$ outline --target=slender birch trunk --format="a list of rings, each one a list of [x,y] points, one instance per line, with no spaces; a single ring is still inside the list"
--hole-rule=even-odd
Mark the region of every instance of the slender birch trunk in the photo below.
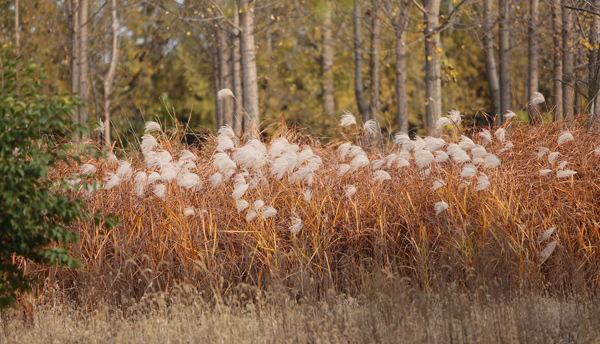
[[[241,67],[240,32],[234,28],[232,36],[232,64],[233,92],[236,97],[234,104],[234,116],[233,129],[237,137],[241,137],[243,129],[243,107],[242,109],[243,99],[242,76]],[[235,25],[239,27],[239,18],[236,14],[233,19]]]
[[[538,23],[538,14],[539,0],[529,0],[530,8],[530,18],[528,34],[528,89],[529,99],[533,94],[533,93],[538,91],[538,61],[539,57],[538,48],[538,34],[539,30]],[[538,106],[530,106],[528,110],[530,123],[540,124],[540,111]]]
[[[438,131],[436,127],[438,118],[441,118],[442,108],[441,77],[441,50],[440,39],[438,30],[439,26],[440,0],[422,0],[423,6],[425,10],[424,16],[425,24],[425,53],[426,95],[426,112],[425,123],[430,134],[435,135]]]
[[[332,5],[331,1],[327,1],[326,11],[324,18],[322,36],[322,49],[321,53],[322,57],[322,83],[323,105],[323,111],[326,116],[333,116],[335,111],[334,82],[333,70],[334,56],[334,43],[332,29]]]
[[[562,80],[562,36],[562,13],[561,0],[552,0],[552,15],[553,23],[552,21],[553,37],[553,88],[554,110],[554,121],[559,122],[564,121],[563,110],[563,96],[561,79]]]
[[[395,45],[396,65],[395,72],[396,76],[395,85],[397,103],[396,116],[398,131],[408,133],[408,110],[407,87],[407,68],[406,64],[407,60],[406,39],[406,28],[408,23],[409,7],[409,0],[403,0],[401,3],[401,12],[395,22]]]
[[[570,5],[567,0],[563,0],[562,5],[562,20],[563,28],[562,32],[563,56],[563,86],[562,84],[563,92],[563,114],[564,114],[567,126],[571,126],[573,119],[573,104],[574,100],[573,79],[573,75],[574,55],[572,50],[573,40],[573,20],[574,22],[573,10],[564,7]]]
[[[504,123],[504,116],[510,109],[511,100],[510,87],[510,23],[510,0],[500,0],[499,43],[499,68],[500,90],[500,113],[496,120],[496,125],[499,126]]]
[[[498,78],[497,70],[494,51],[493,34],[494,20],[493,5],[492,0],[483,0],[483,6],[484,18],[482,23],[483,37],[482,37],[487,80],[490,96],[490,114],[492,117],[499,116],[500,112],[500,86]]]
[[[254,136],[258,136],[260,129],[259,102],[258,89],[258,82],[256,64],[256,56],[254,36],[254,0],[237,0],[239,11],[239,20],[241,31],[241,60],[243,79],[243,102],[245,111],[247,115],[245,124],[246,132],[252,132]]]
[[[104,113],[105,113],[104,122],[105,126],[104,141],[106,147],[110,147],[111,143],[110,128],[111,128],[110,121],[110,99],[112,92],[118,57],[118,26],[116,4],[116,0],[111,0],[112,7],[111,11],[112,19],[112,45],[111,58],[108,71],[104,79],[103,84],[104,97],[103,101]]]
[[[380,62],[380,53],[379,55],[381,22],[379,5],[374,2],[371,14],[372,18],[371,39],[370,64],[371,83],[370,86],[370,107],[369,112],[371,118],[375,118],[379,110],[380,76],[379,72]]]

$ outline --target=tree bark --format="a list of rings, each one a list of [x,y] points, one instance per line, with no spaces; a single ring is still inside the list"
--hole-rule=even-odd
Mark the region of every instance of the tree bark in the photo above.
[[[232,46],[232,62],[233,92],[236,98],[234,105],[234,116],[233,129],[237,137],[241,137],[243,129],[243,107],[242,109],[243,99],[242,76],[241,67],[240,32],[234,28],[232,38],[233,43]],[[236,14],[233,19],[236,26],[239,26],[239,18]]]
[[[88,119],[88,88],[89,84],[88,61],[88,0],[80,0],[80,9],[79,13],[80,27],[79,61],[80,69],[79,82],[79,93],[82,103],[78,110],[78,123],[85,125]]]
[[[409,10],[409,0],[402,0],[400,6],[400,14],[395,22],[395,47],[396,63],[395,72],[396,76],[395,85],[397,103],[396,116],[398,131],[406,133],[408,132],[408,110],[407,87],[407,68],[406,64],[407,60],[406,39],[406,29],[408,22]]]
[[[220,35],[219,48],[220,80],[221,89],[225,88],[232,89],[231,58],[231,52],[229,48],[229,39],[227,32],[223,31]],[[234,99],[227,97],[222,100],[223,124],[227,125],[233,128],[233,118],[234,104],[233,106]]]
[[[425,48],[426,100],[426,112],[425,123],[431,136],[437,134],[437,120],[441,118],[442,108],[441,79],[441,50],[439,34],[438,30],[439,26],[440,0],[422,0],[425,11],[424,17],[425,21]]]
[[[80,47],[80,27],[79,10],[80,4],[78,0],[71,0],[68,2],[69,6],[71,32],[71,91],[73,95],[78,94],[80,90],[80,82],[79,78],[81,73],[80,70],[80,63],[79,61],[80,55],[79,51]],[[72,119],[73,123],[79,123],[79,110],[77,109],[74,113]]]
[[[326,10],[324,18],[322,36],[322,82],[323,104],[323,111],[326,116],[333,116],[335,111],[334,82],[333,70],[334,56],[334,43],[332,29],[332,5],[331,1],[327,1]]]
[[[590,43],[593,48],[590,52],[589,57],[589,77],[588,81],[589,85],[589,97],[590,101],[589,110],[590,114],[587,125],[587,130],[589,131],[597,120],[598,115],[600,111],[600,98],[598,94],[600,90],[600,48],[598,48],[598,44],[600,44],[600,16],[594,15],[592,17],[592,22],[590,38]],[[594,0],[594,5],[596,9],[600,9],[600,0]]]
[[[370,110],[369,108],[370,118],[375,118],[379,110],[379,94],[380,87],[379,72],[380,60],[379,56],[380,36],[380,32],[381,22],[379,5],[375,2],[373,2],[373,7],[371,13],[372,18],[371,39],[370,64],[371,83],[370,86]]]
[[[483,8],[484,16],[482,25],[483,37],[482,37],[487,80],[490,96],[490,114],[492,117],[499,116],[500,112],[500,89],[494,52],[493,34],[494,20],[492,0],[483,0]]]
[[[243,99],[244,109],[247,115],[245,124],[246,132],[252,132],[257,138],[260,128],[258,82],[256,64],[256,55],[253,30],[254,26],[254,0],[237,0],[240,26],[241,32],[241,60],[243,79]]]
[[[562,84],[563,92],[563,114],[564,114],[567,126],[571,126],[573,119],[573,104],[574,100],[573,87],[573,73],[574,55],[572,50],[573,30],[573,22],[574,18],[572,10],[564,7],[570,5],[567,0],[563,0],[562,7],[562,12],[563,30],[562,34],[563,54],[563,86]]]
[[[361,31],[361,10],[359,0],[354,0],[353,22],[354,24],[354,51],[355,73],[354,81],[355,85],[355,95],[358,109],[364,123],[370,119],[367,105],[364,94],[362,71],[362,65],[363,59],[362,54]]]
[[[564,120],[563,111],[563,103],[562,82],[561,84],[562,76],[562,13],[561,0],[552,0],[552,12],[553,21],[552,25],[553,31],[553,87],[554,109],[554,121],[561,122]]]
[[[105,129],[104,138],[105,147],[110,147],[111,143],[110,128],[110,98],[112,94],[112,91],[117,64],[118,56],[118,26],[116,4],[116,0],[111,0],[112,7],[111,11],[112,19],[112,45],[111,58],[108,70],[103,82],[103,89],[104,93],[103,102],[104,111],[105,115],[104,120]]]
[[[215,114],[215,125],[217,129],[221,127],[224,123],[223,122],[224,115],[223,108],[223,101],[218,99],[218,92],[224,87],[221,85],[222,77],[222,64],[221,62],[223,58],[221,55],[222,54],[222,50],[220,46],[222,33],[219,27],[215,24],[213,27],[213,43],[211,51],[213,67],[214,92]]]
[[[504,116],[510,109],[511,100],[510,87],[510,17],[510,0],[500,0],[499,43],[499,68],[500,90],[500,114],[496,118],[496,125],[501,126],[504,122]]]
[[[538,51],[538,34],[539,30],[538,25],[538,14],[539,0],[529,0],[530,8],[530,18],[528,34],[528,84],[529,98],[531,98],[534,92],[538,92],[538,60],[539,56]],[[529,122],[539,124],[540,120],[540,112],[538,106],[529,106],[528,113],[529,111]]]
[[[16,56],[20,56],[20,34],[19,13],[19,0],[15,0],[15,16],[14,20],[15,28],[15,46]]]

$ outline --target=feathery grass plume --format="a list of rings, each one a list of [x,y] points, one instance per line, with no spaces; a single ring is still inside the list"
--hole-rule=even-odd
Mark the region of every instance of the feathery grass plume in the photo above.
[[[345,127],[353,125],[356,125],[357,123],[355,116],[348,110],[345,110],[341,117],[341,119],[340,126]]]
[[[557,165],[558,170],[563,170],[566,166],[568,163],[568,161],[561,161],[558,165],[558,167]]]
[[[353,185],[346,185],[344,188],[345,192],[345,196],[349,198],[351,198],[356,194],[357,190],[355,186]]]
[[[195,215],[195,211],[193,207],[186,207],[183,213],[184,217],[194,216]]]
[[[467,152],[461,149],[457,150],[455,150],[450,153],[449,153],[454,161],[459,164],[471,161],[471,159]]]
[[[338,170],[338,177],[343,177],[349,170],[350,172],[350,165],[346,164],[341,164],[339,169]]]
[[[481,191],[487,189],[491,184],[489,181],[489,180],[488,176],[481,172],[480,171],[478,178],[478,182],[476,186],[476,191]]]
[[[449,159],[449,155],[445,152],[441,150],[438,150],[434,152],[435,157],[434,161],[438,163],[442,163],[447,161]]]
[[[417,165],[420,169],[424,168],[433,162],[435,158],[434,157],[432,153],[426,150],[420,150],[415,152],[415,161]]]
[[[83,175],[89,175],[95,173],[96,173],[97,170],[95,166],[90,164],[85,164],[81,165],[80,173]]]
[[[560,154],[560,152],[550,152],[548,156],[548,162],[553,165],[554,165],[556,160]]]
[[[513,112],[509,110],[508,110],[506,114],[505,113],[504,118],[507,122],[508,121],[518,116]]]
[[[116,156],[112,153],[108,153],[110,154],[107,154],[107,162],[110,163],[118,163],[119,161]]]
[[[200,190],[202,183],[199,176],[196,174],[188,172],[185,172],[180,174],[177,180],[177,184],[182,187],[188,190],[193,189],[196,191]]]
[[[156,139],[153,135],[149,134],[145,134],[142,136],[142,140],[140,146],[141,150],[144,155],[158,147],[159,145]]]
[[[529,101],[529,105],[530,107],[534,107],[540,104],[545,102],[545,98],[544,97],[541,93],[537,92],[533,92],[533,93]]]
[[[394,144],[398,145],[399,146],[403,146],[404,143],[409,142],[411,141],[409,136],[407,133],[401,132],[397,132],[399,133],[396,133],[393,140]]]
[[[234,189],[232,193],[232,198],[238,200],[236,199],[240,199],[245,194],[249,187],[249,185],[247,184],[238,184]]]
[[[302,230],[303,226],[303,223],[301,219],[295,214],[293,214],[293,215],[290,219],[291,224],[289,228],[291,235],[297,236],[296,235]]]
[[[314,161],[308,163],[300,167],[292,176],[291,181],[293,182],[300,181],[305,181],[308,185],[312,185],[314,176],[314,173],[319,169],[320,165],[319,161],[312,160]]]
[[[257,212],[253,210],[249,210],[246,214],[245,220],[248,222],[250,222],[254,220],[257,216]]]
[[[312,199],[312,193],[311,189],[306,189],[304,193],[304,198],[305,202],[310,203]]]
[[[104,188],[105,190],[109,190],[119,185],[120,183],[120,179],[115,173],[109,172],[107,177],[103,178],[105,179],[103,180],[107,182],[104,184]]]
[[[301,152],[297,154],[297,161],[298,165],[302,164],[303,163],[311,158],[315,156],[315,155],[312,150],[309,146],[304,146],[302,151]]]
[[[195,155],[190,151],[186,149],[184,149],[179,152],[180,159],[179,157],[179,162],[193,162],[197,161],[197,156]]]
[[[197,167],[195,163],[191,161],[179,161],[176,165],[179,170],[183,172],[189,172],[189,169],[195,168]]]
[[[144,154],[144,158],[147,169],[160,168],[161,166],[161,161],[160,156],[157,152],[151,151],[148,152]]]
[[[383,170],[378,170],[373,173],[373,180],[376,181],[391,180],[391,177],[389,173]]]
[[[441,179],[436,179],[433,184],[432,189],[434,191],[446,185],[445,181]]]
[[[416,152],[417,151],[426,149],[426,143],[424,139],[419,136],[416,136],[414,141],[413,142],[412,140],[413,144],[412,150]]]
[[[340,145],[337,150],[341,160],[343,161],[349,153],[352,147],[352,144],[347,142]]]
[[[149,185],[155,182],[156,181],[160,180],[161,178],[160,174],[156,172],[151,172],[148,176],[147,184]]]
[[[370,162],[367,156],[362,154],[360,154],[355,156],[355,158],[351,161],[350,165],[351,167],[350,171],[355,171],[362,167],[368,167]]]
[[[501,149],[500,152],[503,152],[511,150],[514,146],[514,144],[510,141],[506,141],[504,146],[505,147]]]
[[[216,188],[221,184],[223,180],[223,176],[222,174],[217,172],[218,173],[215,173],[209,177],[209,180],[211,184],[212,188]]]
[[[410,152],[406,151],[400,151],[398,154],[398,158],[401,159],[410,160],[412,158],[412,154]]]
[[[562,170],[557,172],[556,177],[559,178],[570,177],[576,174],[577,174],[577,172],[572,170]]]
[[[461,115],[460,111],[456,110],[451,110],[453,111],[449,111],[448,116],[451,119],[455,126],[459,126],[460,125],[462,121],[463,115]]]
[[[371,170],[377,170],[381,168],[386,162],[384,159],[376,159],[371,162]]]
[[[158,198],[164,201],[165,198],[166,186],[162,184],[158,184],[154,186],[153,190],[153,194]]]
[[[235,204],[237,212],[240,213],[249,207],[249,203],[246,201],[241,199],[237,199]]]
[[[483,146],[479,145],[475,145],[471,150],[472,155],[473,157],[472,162],[473,160],[473,164],[477,165],[483,162],[484,162],[484,157],[487,153],[486,149]]]
[[[164,150],[160,150],[157,152],[159,157],[161,167],[166,165],[172,162],[172,157],[171,155],[168,151]]]
[[[277,158],[271,163],[270,170],[270,174],[274,176],[276,179],[281,180],[286,173],[292,173],[294,169],[298,163],[298,159],[296,154],[292,153],[287,153]]]
[[[483,129],[479,132],[479,136],[483,139],[484,144],[488,144],[492,143],[492,136],[489,130],[485,129]]]
[[[429,176],[431,173],[431,169],[427,168],[423,170],[422,171],[422,175],[425,177]]]
[[[600,146],[594,150],[594,154],[597,156],[600,156]]]
[[[252,139],[245,145],[239,148],[234,152],[233,156],[233,160],[244,168],[250,170],[256,170],[260,169],[264,167],[266,163],[267,154],[265,145],[260,141],[256,139]]]
[[[217,100],[221,100],[226,98],[229,97],[235,98],[235,97],[233,93],[230,89],[226,88],[222,88],[224,89],[219,90],[217,94]]]
[[[461,173],[461,177],[464,178],[471,178],[477,175],[477,167],[471,164],[468,164],[464,166]]]
[[[359,155],[365,155],[366,157],[366,152],[360,146],[352,145],[348,153],[348,157],[351,158],[353,158]]]
[[[540,254],[541,262],[542,263],[548,259],[549,257],[554,251],[556,247],[557,243],[557,241],[552,241],[542,250]]]
[[[369,136],[373,138],[377,137],[380,133],[379,125],[378,121],[374,119],[371,119],[364,123],[364,128]]]
[[[547,230],[540,236],[539,241],[540,243],[548,239],[553,234],[556,229],[556,227],[552,227]]]
[[[488,168],[500,166],[501,165],[501,161],[500,160],[496,155],[490,153],[486,153],[483,158],[484,158],[484,168]]]
[[[476,147],[475,143],[468,137],[463,135],[462,135],[460,139],[458,144],[460,148],[464,150],[469,149]]]
[[[134,192],[137,196],[141,196],[140,197],[144,195],[144,190],[147,184],[148,178],[147,174],[142,171],[140,171],[135,174],[134,183]]]
[[[263,200],[256,200],[253,204],[253,206],[254,210],[258,211],[262,211],[264,209],[265,203]]]
[[[447,125],[454,125],[454,123],[450,118],[446,117],[440,117],[436,122],[436,128],[439,129],[440,129]]]
[[[446,202],[442,201],[441,202],[437,202],[434,204],[434,208],[436,213],[436,217],[438,215],[449,208],[449,206]]]
[[[148,133],[154,131],[161,131],[161,127],[160,124],[154,121],[149,121],[145,123],[145,133]]]
[[[280,137],[273,139],[270,144],[268,151],[269,157],[273,158],[277,157],[286,153],[295,153],[295,151],[291,151],[291,145],[288,140],[284,137]]]
[[[226,152],[224,151],[235,149],[235,145],[233,141],[229,136],[223,135],[219,135],[217,138],[217,144],[216,151],[219,152]]]
[[[240,173],[236,174],[234,178],[233,183],[234,188],[235,188],[241,185],[247,184],[246,180],[245,175],[244,175]]]
[[[125,181],[129,180],[132,176],[132,170],[131,165],[129,162],[125,161],[121,161],[119,167],[116,172],[117,175],[121,181]]]
[[[445,140],[441,138],[437,138],[430,136],[428,136],[424,138],[425,145],[425,149],[431,152],[433,152],[444,147],[446,144]]]
[[[551,169],[543,169],[539,170],[540,177],[541,176],[545,176],[553,172]]]
[[[175,166],[171,164],[167,164],[169,165],[164,165],[161,169],[161,180],[165,182],[169,182],[176,178],[178,174],[178,172]]]
[[[229,156],[225,153],[216,153],[213,159],[213,166],[217,167],[223,174],[226,180],[227,180],[233,176],[237,170],[237,166],[235,162],[229,158]]]
[[[458,190],[459,192],[463,191],[466,187],[470,185],[470,182],[464,181],[462,181],[459,185]]]
[[[220,127],[217,133],[218,133],[219,136],[224,136],[228,137],[233,140],[234,139],[236,138],[236,135],[232,128],[228,125],[227,124],[225,125]]]
[[[403,158],[398,158],[396,166],[399,168],[408,167],[410,166],[410,162],[407,160]]]
[[[574,138],[572,134],[568,131],[565,131],[561,133],[561,134],[558,138],[558,145],[561,145],[565,143],[570,141],[574,141]]]
[[[499,128],[495,131],[495,135],[498,141],[503,142],[505,141],[506,137],[506,130],[503,128]]]
[[[269,218],[277,214],[278,213],[276,209],[275,208],[271,206],[266,206],[268,207],[265,207],[262,213],[262,216],[260,216],[264,219]]]
[[[390,168],[397,159],[398,157],[398,155],[394,153],[392,153],[390,154],[383,159],[386,161],[386,167],[389,168]]]
[[[544,147],[538,147],[538,152],[536,154],[538,160],[542,158],[547,153],[551,151],[548,148]]]

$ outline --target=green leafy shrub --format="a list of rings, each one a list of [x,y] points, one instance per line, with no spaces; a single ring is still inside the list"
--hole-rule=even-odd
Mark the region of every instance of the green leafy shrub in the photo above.
[[[61,162],[80,161],[69,141],[71,135],[80,135],[86,128],[72,123],[71,118],[75,105],[69,95],[48,97],[38,94],[40,83],[39,70],[34,66],[19,66],[20,62],[12,57],[8,47],[1,47],[0,52],[0,248],[0,309],[14,303],[17,293],[30,291],[35,279],[25,275],[16,263],[15,257],[22,257],[35,263],[67,266],[73,268],[80,266],[80,262],[72,257],[65,246],[70,242],[78,242],[79,236],[66,228],[76,220],[90,220],[90,216],[85,212],[83,199],[75,197],[66,179],[57,181],[49,179],[49,170]]]

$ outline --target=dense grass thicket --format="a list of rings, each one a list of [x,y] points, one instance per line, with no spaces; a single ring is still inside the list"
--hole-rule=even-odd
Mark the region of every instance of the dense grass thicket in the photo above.
[[[158,123],[148,121],[139,152],[117,151],[100,160],[85,161],[85,165],[55,169],[56,178],[83,172],[79,193],[86,198],[90,210],[119,214],[121,225],[108,230],[101,224],[80,223],[73,227],[82,239],[74,251],[84,264],[82,270],[29,268],[29,272],[46,278],[46,286],[59,285],[72,297],[90,305],[100,297],[112,304],[125,305],[151,292],[168,292],[182,283],[225,295],[241,282],[264,289],[280,284],[293,296],[323,295],[329,288],[354,296],[399,277],[420,290],[438,290],[452,283],[466,292],[479,289],[521,293],[540,291],[553,294],[596,293],[600,282],[600,136],[575,126],[566,131],[561,125],[532,126],[516,121],[494,131],[476,127],[465,137],[458,112],[452,112],[439,123],[444,126],[439,137],[413,137],[400,133],[390,143],[382,138],[377,123],[371,121],[360,126],[350,114],[343,116],[337,136],[324,145],[317,138],[281,127],[265,142],[253,139],[237,140],[229,128],[223,128],[201,150],[183,147],[179,142],[181,131],[165,132]],[[83,181],[104,183],[97,191],[83,185]]]

